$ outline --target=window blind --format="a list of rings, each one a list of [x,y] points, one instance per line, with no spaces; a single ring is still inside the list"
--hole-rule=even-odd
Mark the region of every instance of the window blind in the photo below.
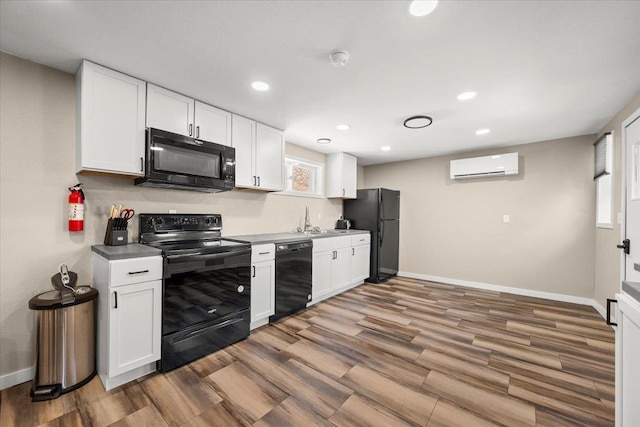
[[[609,132],[602,135],[594,144],[594,180],[611,173],[610,166],[611,163],[609,158],[610,152],[611,133]]]

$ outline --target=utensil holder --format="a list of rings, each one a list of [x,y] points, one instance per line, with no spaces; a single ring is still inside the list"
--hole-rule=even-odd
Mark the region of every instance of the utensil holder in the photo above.
[[[121,218],[110,218],[108,221],[105,235],[104,244],[106,245],[115,246],[124,245],[128,244],[128,233],[127,226],[128,220]]]

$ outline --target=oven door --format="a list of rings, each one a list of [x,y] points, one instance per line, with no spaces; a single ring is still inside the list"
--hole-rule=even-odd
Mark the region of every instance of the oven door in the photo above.
[[[136,179],[136,184],[140,185],[175,188],[183,188],[211,192],[231,190],[235,185],[235,149],[218,144],[202,141],[176,134],[156,129],[150,128],[147,135],[147,157],[145,178]]]
[[[165,256],[163,288],[162,357],[159,367],[160,371],[167,371],[209,354],[230,344],[245,338],[249,335],[250,313],[250,273],[251,251],[248,247],[234,251],[216,254],[171,257]]]

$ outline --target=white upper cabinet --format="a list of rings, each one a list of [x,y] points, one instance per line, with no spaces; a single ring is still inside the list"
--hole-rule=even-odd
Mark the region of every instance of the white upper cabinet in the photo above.
[[[231,146],[231,113],[195,100],[195,138],[227,146]]]
[[[249,188],[266,191],[281,191],[284,187],[284,137],[281,131],[258,123],[240,116],[232,115],[232,145],[236,151],[236,187]]]
[[[194,138],[227,146],[231,146],[231,113],[152,84],[148,84],[147,93],[147,126]]]
[[[147,127],[159,129],[178,134],[193,137],[194,135],[194,101],[193,99],[177,93],[149,83],[147,86]]]
[[[86,171],[93,171],[129,175],[144,175],[143,167],[145,152],[145,107],[146,89],[145,82],[87,61],[83,61],[76,76],[78,125],[77,134],[76,167],[77,172]]]
[[[236,161],[236,179],[235,183],[236,187],[246,187],[251,188],[256,186],[254,158],[254,154],[256,139],[256,128],[257,122],[234,114],[232,117],[232,145],[235,149]]]
[[[273,128],[258,123],[256,131],[256,147],[255,166],[259,189],[268,190],[279,191],[284,189],[284,139],[283,132]]]
[[[357,197],[357,158],[345,153],[335,153],[327,156],[327,198],[340,198],[349,199]]]

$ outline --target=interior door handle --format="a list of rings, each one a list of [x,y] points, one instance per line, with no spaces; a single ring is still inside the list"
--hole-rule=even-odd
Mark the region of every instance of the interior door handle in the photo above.
[[[616,247],[623,250],[626,255],[630,254],[630,239],[625,239],[622,241],[622,245],[616,245]]]

